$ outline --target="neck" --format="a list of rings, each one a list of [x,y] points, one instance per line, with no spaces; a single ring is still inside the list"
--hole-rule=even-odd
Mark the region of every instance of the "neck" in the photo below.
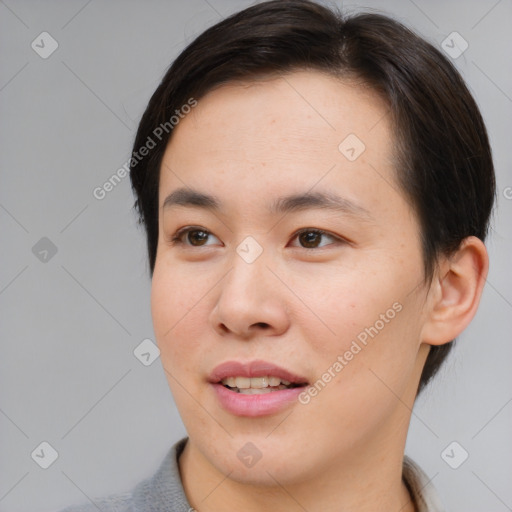
[[[226,512],[238,509],[248,512],[277,511],[296,512],[338,512],[342,511],[361,512],[393,511],[416,512],[411,497],[402,479],[403,456],[409,419],[403,418],[398,427],[395,421],[393,430],[379,431],[379,438],[371,442],[365,441],[363,446],[354,446],[352,452],[335,458],[325,465],[292,481],[277,481],[268,469],[266,481],[251,482],[237,481],[222,473],[206,459],[196,445],[189,440],[179,460],[180,471],[185,491],[190,503],[197,512]]]

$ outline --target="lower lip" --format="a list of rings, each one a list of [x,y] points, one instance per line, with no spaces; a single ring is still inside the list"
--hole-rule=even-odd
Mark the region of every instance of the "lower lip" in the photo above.
[[[231,391],[221,384],[217,383],[212,385],[221,404],[227,411],[235,415],[253,417],[268,415],[276,413],[297,402],[298,395],[306,388],[304,386],[258,394],[248,395]]]

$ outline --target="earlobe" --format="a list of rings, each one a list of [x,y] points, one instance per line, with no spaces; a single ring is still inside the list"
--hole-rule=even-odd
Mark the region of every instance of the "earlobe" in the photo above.
[[[477,238],[473,236],[465,238],[458,250],[450,256],[443,258],[439,265],[439,270],[432,284],[429,294],[427,317],[422,330],[421,342],[433,345],[441,345],[449,342],[456,338],[468,325],[476,313],[488,272],[489,263],[487,251],[483,242]]]

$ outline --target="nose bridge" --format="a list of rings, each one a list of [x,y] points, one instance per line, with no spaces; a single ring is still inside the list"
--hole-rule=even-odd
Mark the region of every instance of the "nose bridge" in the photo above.
[[[213,313],[213,321],[216,327],[220,327],[223,332],[227,330],[242,336],[248,336],[253,329],[260,327],[269,328],[274,332],[281,332],[288,324],[287,313],[283,303],[284,297],[279,293],[277,284],[272,282],[275,278],[267,267],[269,255],[260,245],[256,246],[253,240],[246,240],[238,245],[232,259],[231,270],[222,281],[219,295]]]
[[[251,240],[245,240],[238,245],[232,259],[232,269],[228,276],[225,284],[227,293],[241,294],[243,300],[263,300],[268,292],[268,276],[269,270],[267,269],[268,257],[268,252],[264,251],[262,246],[258,243],[259,249]]]

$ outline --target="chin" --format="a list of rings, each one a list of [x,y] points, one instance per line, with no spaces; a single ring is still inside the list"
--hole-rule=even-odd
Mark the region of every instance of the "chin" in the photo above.
[[[263,455],[262,458],[251,467],[246,467],[241,463],[236,455],[223,461],[216,461],[218,469],[222,471],[223,474],[228,475],[230,479],[240,484],[247,485],[267,487],[275,487],[277,482],[281,485],[289,485],[296,482],[299,477],[294,471],[300,470],[300,474],[303,475],[302,461],[299,466],[297,459],[290,459],[289,454],[281,453],[277,453],[270,457]]]
[[[204,453],[215,468],[224,475],[229,475],[229,479],[245,485],[276,487],[278,481],[280,485],[293,484],[307,477],[306,453],[295,447],[300,446],[304,447],[306,443],[291,439],[287,442],[275,432],[268,439],[268,431],[259,435],[236,435],[232,438],[226,439],[224,447],[217,444],[213,450],[206,449]]]

